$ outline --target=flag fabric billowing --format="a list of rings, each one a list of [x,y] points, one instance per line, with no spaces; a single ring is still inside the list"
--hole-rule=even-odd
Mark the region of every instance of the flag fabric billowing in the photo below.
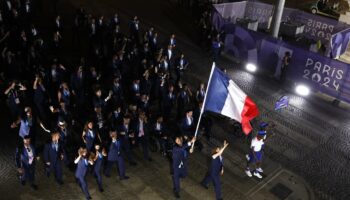
[[[279,110],[288,106],[289,104],[289,97],[287,96],[283,96],[276,102],[275,106],[275,110]]]
[[[252,130],[252,128],[249,121],[256,117],[259,113],[258,109],[256,105],[226,74],[219,69],[213,66],[214,70],[212,73],[211,80],[209,80],[208,90],[204,107],[204,111],[210,111],[221,114],[237,121],[241,123],[244,134],[249,134]]]

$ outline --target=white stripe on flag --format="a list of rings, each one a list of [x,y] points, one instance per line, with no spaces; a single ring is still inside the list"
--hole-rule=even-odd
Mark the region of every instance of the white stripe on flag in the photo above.
[[[242,118],[241,114],[243,110],[245,102],[247,96],[231,79],[229,82],[228,88],[227,86],[228,94],[225,103],[221,112],[221,114],[231,118],[241,123],[242,119]]]

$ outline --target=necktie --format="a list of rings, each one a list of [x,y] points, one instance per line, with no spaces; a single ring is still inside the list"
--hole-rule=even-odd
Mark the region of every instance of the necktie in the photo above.
[[[56,141],[55,146],[56,153],[58,150],[58,143]]]
[[[84,159],[84,162],[85,166],[88,166],[88,163],[87,159]]]

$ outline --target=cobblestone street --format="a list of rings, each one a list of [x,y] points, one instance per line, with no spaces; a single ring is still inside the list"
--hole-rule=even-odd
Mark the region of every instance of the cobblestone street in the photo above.
[[[232,79],[257,103],[261,114],[255,121],[269,121],[275,124],[274,136],[269,139],[266,145],[265,156],[263,166],[265,175],[263,181],[247,177],[244,172],[246,161],[245,155],[248,150],[249,145],[245,139],[232,135],[232,124],[229,120],[213,115],[214,123],[212,131],[213,139],[209,142],[203,139],[204,147],[203,152],[195,151],[189,158],[189,176],[181,182],[181,199],[188,200],[194,199],[203,200],[216,199],[212,185],[206,190],[199,184],[207,170],[207,156],[211,147],[217,144],[221,144],[224,139],[228,139],[230,145],[225,153],[225,173],[222,179],[223,199],[227,200],[272,199],[280,199],[270,193],[271,188],[278,183],[282,183],[293,191],[292,195],[286,199],[327,199],[346,200],[350,199],[350,173],[348,167],[350,163],[350,123],[349,106],[342,104],[338,107],[331,105],[331,100],[317,94],[304,98],[298,97],[285,85],[281,85],[267,76],[260,74],[254,75],[247,72],[238,64],[223,55],[217,65],[221,68],[225,68]],[[88,12],[110,16],[117,10],[125,23],[135,14],[141,19],[141,25],[145,27],[152,26],[160,32],[161,37],[167,37],[172,33],[176,33],[178,43],[177,48],[181,49],[189,59],[190,68],[185,75],[185,80],[195,89],[200,82],[206,82],[209,74],[212,62],[209,53],[192,41],[196,39],[194,23],[188,19],[190,15],[188,9],[172,9],[176,6],[175,1],[150,0],[146,1],[131,0],[127,1],[117,0],[84,1],[80,0],[61,0],[57,9],[69,8],[64,18],[68,27],[70,17],[79,5],[85,6]],[[16,143],[15,139],[18,133],[9,128],[11,121],[6,117],[8,112],[4,102],[0,104],[0,134],[7,140],[0,139],[0,200],[10,200],[83,199],[83,195],[78,185],[75,181],[73,172],[65,168],[64,175],[64,185],[60,186],[55,182],[53,177],[46,178],[42,163],[38,161],[36,179],[40,190],[34,191],[28,186],[22,186],[17,179],[14,159]],[[126,173],[131,179],[120,181],[115,169],[111,178],[103,177],[104,192],[100,193],[92,176],[88,176],[88,183],[92,199],[96,200],[100,199],[143,200],[174,199],[172,191],[172,182],[167,159],[156,153],[151,154],[153,162],[144,161],[140,149],[134,149],[138,166],[126,165]],[[274,112],[274,104],[283,95],[288,95],[290,99],[290,106],[280,112]],[[42,1],[44,5],[50,3]],[[43,15],[50,15],[49,11]]]

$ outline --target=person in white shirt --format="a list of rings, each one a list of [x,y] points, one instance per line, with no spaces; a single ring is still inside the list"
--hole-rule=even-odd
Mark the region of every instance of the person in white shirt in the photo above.
[[[258,135],[252,139],[251,143],[249,156],[246,158],[249,158],[247,164],[247,166],[245,172],[249,177],[255,176],[260,179],[262,178],[262,175],[259,173],[263,173],[263,171],[261,167],[261,165],[263,154],[264,139],[266,135],[266,131],[262,130],[260,131],[258,131]],[[251,164],[255,164],[255,170],[253,170],[253,175],[250,167]]]

